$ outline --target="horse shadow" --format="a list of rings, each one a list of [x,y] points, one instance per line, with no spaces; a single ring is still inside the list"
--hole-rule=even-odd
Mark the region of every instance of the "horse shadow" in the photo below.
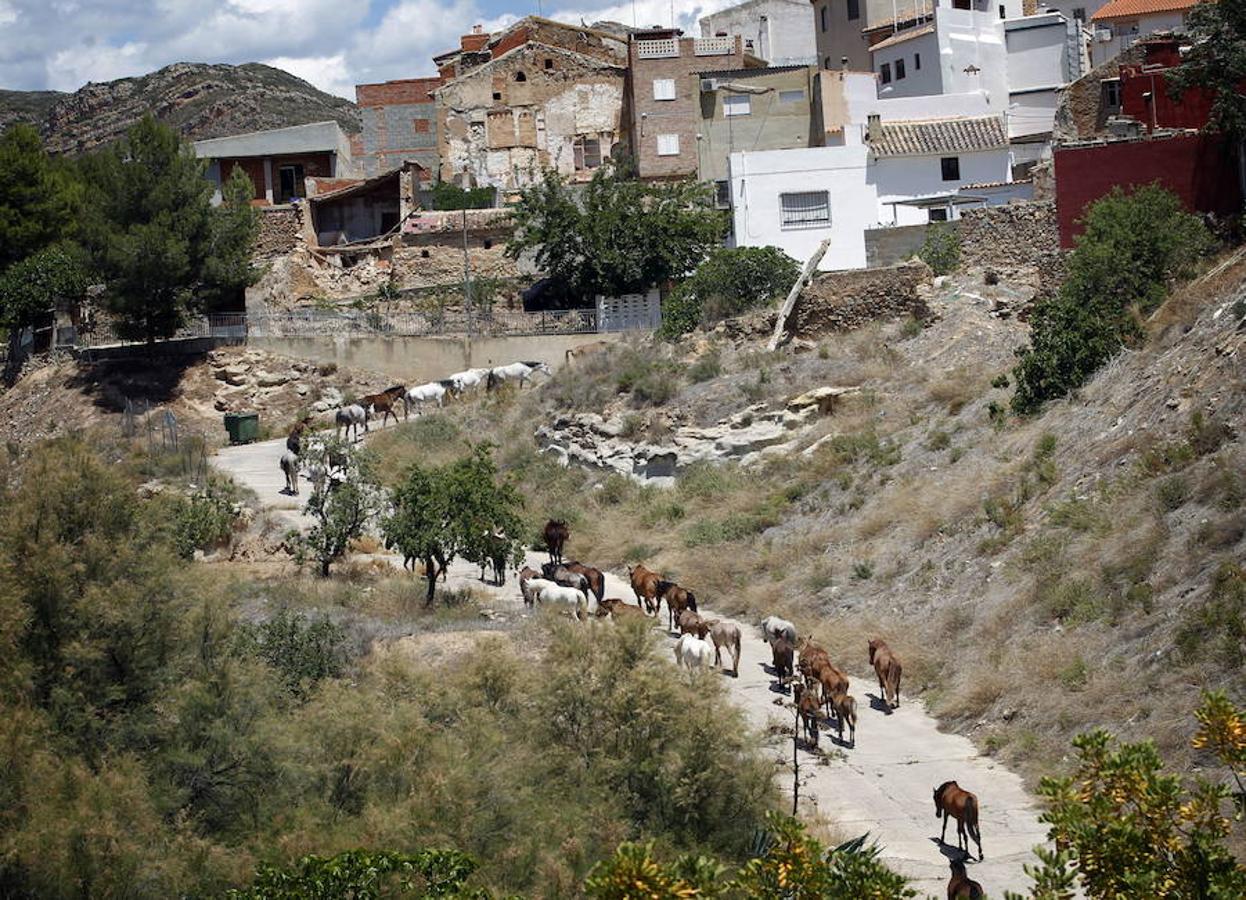
[[[967,865],[977,863],[978,860],[971,854],[955,845],[951,845],[937,837],[931,837],[930,839],[938,848],[941,854],[950,862],[961,862]]]
[[[872,710],[884,712],[887,715],[892,715],[894,711],[884,697],[880,697],[871,692],[867,692],[866,696],[870,702],[870,706]]]

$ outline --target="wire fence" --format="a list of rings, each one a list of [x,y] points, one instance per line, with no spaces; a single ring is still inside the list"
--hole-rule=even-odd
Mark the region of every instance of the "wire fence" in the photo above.
[[[171,410],[152,405],[147,398],[126,398],[120,426],[122,435],[147,453],[150,468],[162,474],[180,474],[200,484],[206,483],[208,475],[208,460],[210,449],[206,436],[198,430],[184,427]]]
[[[405,336],[450,335],[493,336],[594,333],[599,329],[596,309],[556,310],[529,313],[495,309],[486,315],[468,313],[459,307],[418,312],[392,313],[371,310],[357,311],[329,311],[306,309],[249,317],[246,328],[250,337],[276,337],[332,335],[382,335]]]

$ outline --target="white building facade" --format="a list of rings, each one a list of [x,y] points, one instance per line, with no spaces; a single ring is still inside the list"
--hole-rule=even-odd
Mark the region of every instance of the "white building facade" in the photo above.
[[[745,52],[766,60],[771,66],[812,65],[817,61],[816,37],[813,29],[814,17],[813,9],[808,0],[749,0],[701,18],[699,24],[702,38],[739,35],[743,42]]]
[[[1096,66],[1113,59],[1145,37],[1160,32],[1185,33],[1189,12],[1199,0],[1111,0],[1091,14],[1090,23],[1092,31],[1090,47],[1091,65]]]

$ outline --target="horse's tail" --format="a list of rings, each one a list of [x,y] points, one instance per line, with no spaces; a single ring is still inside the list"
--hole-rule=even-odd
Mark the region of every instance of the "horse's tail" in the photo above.
[[[976,796],[967,792],[964,805],[964,819],[966,827],[976,833],[978,826],[978,810]]]
[[[738,670],[741,651],[741,634],[738,628],[735,631],[733,638],[734,662],[734,670],[738,675]]]
[[[690,591],[685,591],[688,602],[688,608],[695,612],[699,612],[694,594]]]
[[[893,659],[888,674],[888,681],[893,693],[896,706],[898,707],[900,702],[900,688],[902,672],[902,667],[898,660]]]

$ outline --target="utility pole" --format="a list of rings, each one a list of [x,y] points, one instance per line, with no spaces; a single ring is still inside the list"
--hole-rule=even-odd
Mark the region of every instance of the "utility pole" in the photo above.
[[[464,260],[464,281],[463,286],[464,304],[467,332],[470,336],[473,330],[469,251],[468,244],[467,210],[463,209],[462,214],[463,248]]]

